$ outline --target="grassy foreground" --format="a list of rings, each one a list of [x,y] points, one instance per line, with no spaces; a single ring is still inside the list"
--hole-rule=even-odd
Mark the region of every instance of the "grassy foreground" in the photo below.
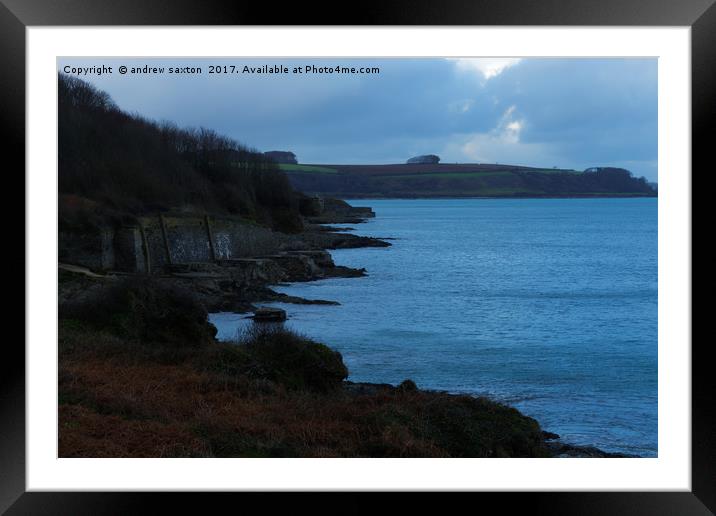
[[[231,344],[214,340],[216,329],[206,321],[206,312],[187,293],[150,282],[128,280],[98,289],[79,303],[60,305],[59,346],[59,456],[67,457],[548,457],[539,423],[514,409],[487,399],[418,390],[410,379],[397,386],[346,383],[348,372],[338,352],[280,327],[257,326]]]

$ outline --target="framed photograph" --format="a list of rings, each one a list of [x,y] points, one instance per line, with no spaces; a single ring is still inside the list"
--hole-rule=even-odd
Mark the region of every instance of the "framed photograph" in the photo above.
[[[714,109],[716,9],[710,1],[617,3],[553,2],[548,7],[521,0],[432,9],[428,2],[365,6],[349,23],[294,8],[276,13],[269,5],[247,13],[222,2],[173,5],[2,0],[2,105],[8,153],[25,172],[25,349],[4,362],[1,508],[11,514],[139,512],[163,492],[351,492],[344,503],[357,512],[375,491],[473,493],[514,509],[553,513],[708,514],[715,510],[712,385],[704,343],[692,338],[692,167],[706,159],[706,132]]]

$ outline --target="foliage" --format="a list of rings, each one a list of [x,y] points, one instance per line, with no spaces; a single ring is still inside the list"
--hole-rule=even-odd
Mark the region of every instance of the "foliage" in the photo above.
[[[404,392],[414,392],[418,390],[416,383],[412,380],[410,379],[406,379],[398,385],[398,389]]]
[[[89,292],[81,299],[60,305],[60,318],[75,321],[129,340],[147,344],[167,344],[179,348],[192,348],[201,346],[214,339],[216,328],[208,322],[206,310],[189,292],[173,285],[165,285],[153,278],[128,277]]]
[[[58,130],[59,190],[65,199],[89,199],[104,212],[128,213],[134,215],[185,207],[206,212],[237,215],[292,231],[301,225],[294,193],[285,175],[271,159],[209,129],[180,128],[170,122],[157,123],[120,110],[106,93],[79,79],[59,73],[58,81]],[[71,205],[60,202],[60,222],[66,224],[72,223]],[[274,221],[274,213],[279,213],[279,222]]]
[[[343,382],[348,372],[338,352],[279,326],[256,324],[233,343],[216,343],[206,321],[206,312],[180,292],[152,283],[121,282],[91,291],[81,303],[61,307],[59,331],[59,454],[63,457],[458,457],[545,456],[547,452],[538,423],[515,410],[486,399],[419,390],[411,379],[397,387],[374,385],[361,392],[349,389]]]
[[[251,325],[238,338],[237,345],[244,348],[266,377],[289,388],[325,391],[336,388],[348,375],[348,371],[339,352],[286,329],[283,325],[265,324],[260,323]]]

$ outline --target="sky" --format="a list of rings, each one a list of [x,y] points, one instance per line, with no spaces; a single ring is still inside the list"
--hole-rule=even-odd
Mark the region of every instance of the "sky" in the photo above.
[[[597,166],[622,167],[657,182],[657,58],[330,58],[320,59],[70,58],[57,60],[59,67],[109,93],[119,108],[159,121],[172,121],[182,126],[211,128],[259,151],[282,150],[295,152],[299,163],[324,164],[371,164],[400,163],[417,154],[438,154],[443,162],[511,164],[579,169]],[[306,73],[306,67],[379,67],[379,73]],[[83,68],[111,65],[113,73],[74,73],[72,67]],[[201,74],[168,74],[168,67],[201,67]],[[244,72],[244,67],[256,68],[284,66],[289,73]],[[163,73],[131,73],[131,67],[164,67]],[[233,73],[208,73],[210,66],[233,67]],[[128,66],[128,74],[117,73],[120,65]]]

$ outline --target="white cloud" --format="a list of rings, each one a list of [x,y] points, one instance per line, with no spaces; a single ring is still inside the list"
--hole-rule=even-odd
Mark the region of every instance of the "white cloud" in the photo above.
[[[516,105],[511,105],[505,110],[494,128],[488,132],[457,135],[442,149],[447,161],[490,163],[498,163],[540,166],[546,167],[559,164],[564,164],[565,159],[554,145],[542,143],[527,143],[520,141],[521,134],[527,123],[525,119],[520,117]]]
[[[550,167],[554,165],[565,165],[565,159],[554,146],[548,144],[528,143],[510,140],[511,136],[497,135],[490,133],[478,133],[465,135],[445,148],[444,154],[453,158],[445,161],[452,161],[486,163],[495,163]]]
[[[448,107],[449,112],[461,114],[467,113],[471,109],[475,102],[474,99],[466,99],[464,100],[456,101],[449,104]]]
[[[509,143],[520,143],[520,134],[525,124],[524,119],[515,119],[515,114],[516,106],[512,104],[504,113],[500,119],[496,128],[491,131],[491,134],[499,140]]]
[[[521,62],[522,58],[451,58],[450,60],[454,61],[459,70],[467,72],[475,72],[479,73],[482,79],[486,81],[501,74],[505,70]]]

